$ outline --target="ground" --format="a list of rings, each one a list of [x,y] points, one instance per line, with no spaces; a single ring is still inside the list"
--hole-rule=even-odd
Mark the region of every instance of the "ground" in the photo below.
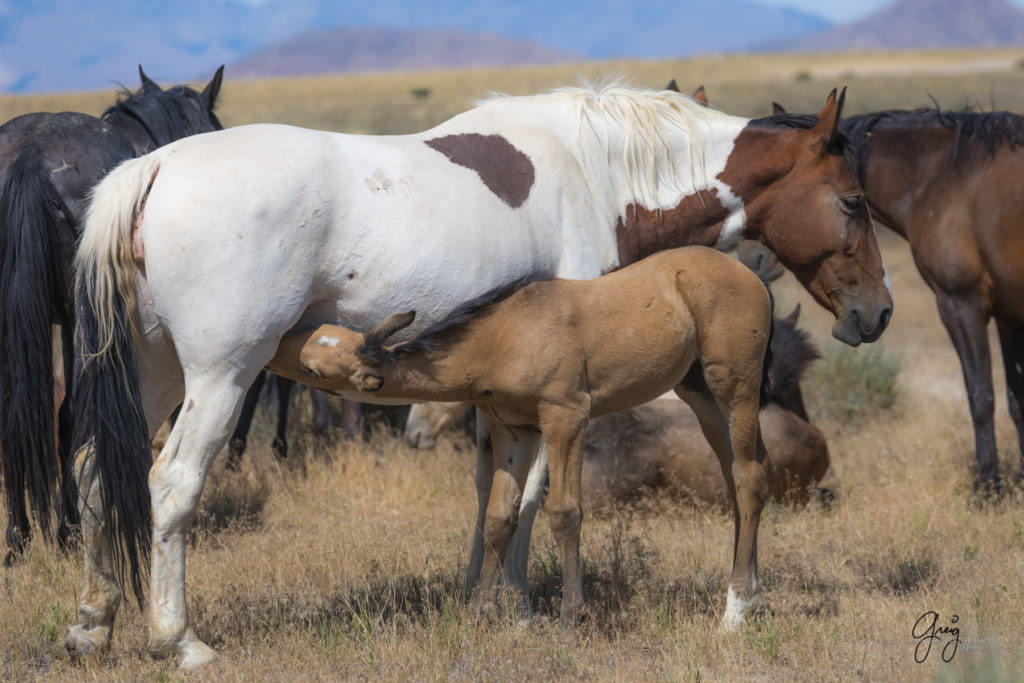
[[[523,628],[504,609],[483,617],[468,609],[461,585],[475,507],[472,450],[464,438],[447,439],[433,452],[418,452],[380,432],[366,445],[317,446],[295,426],[292,463],[279,466],[270,452],[270,428],[258,421],[241,473],[230,473],[219,459],[209,477],[188,560],[189,607],[195,629],[221,656],[213,672],[218,679],[523,679],[554,678],[724,680],[914,680],[1015,680],[1024,677],[1024,582],[1024,505],[1016,495],[989,507],[968,506],[973,470],[973,439],[959,365],[905,242],[887,231],[880,236],[896,296],[893,322],[878,344],[885,356],[903,361],[894,406],[854,418],[830,416],[822,397],[829,377],[814,371],[806,383],[810,411],[829,438],[833,465],[826,481],[839,497],[833,509],[768,507],[759,538],[762,587],[753,616],[738,635],[725,636],[719,626],[731,561],[732,521],[722,513],[666,499],[584,520],[582,551],[590,613],[575,633],[564,635],[556,625],[560,574],[555,547],[542,513],[536,530],[529,576],[537,618]],[[152,660],[147,653],[145,615],[131,603],[122,608],[111,653],[98,661],[72,662],[61,647],[80,586],[81,556],[65,557],[35,542],[21,565],[0,573],[0,678],[163,679],[178,677],[174,662]],[[703,82],[724,109],[750,114],[782,92],[824,100],[824,83],[806,81],[796,66],[758,91],[756,104],[735,96],[744,89],[726,57],[717,62],[661,64],[664,76]],[[802,302],[802,323],[828,355],[839,345],[829,337],[830,320],[788,275],[776,289],[780,310]],[[1022,78],[1015,71],[985,76],[918,73],[953,100],[985,81],[1001,93]],[[998,370],[997,429],[1003,473],[1016,474],[1019,458]],[[225,84],[224,122],[243,122],[241,100],[274,90],[273,82]],[[926,101],[925,86],[893,79],[873,106],[912,106]],[[436,89],[445,77],[427,75],[378,78],[397,103],[417,82]],[[509,70],[465,77],[479,88],[513,89]],[[266,97],[266,108],[246,110],[271,121],[284,104]],[[557,84],[545,73],[514,87],[540,89]],[[933,611],[938,640],[920,641]],[[287,102],[296,119],[311,116],[300,101]],[[325,81],[348,93],[361,81]],[[959,647],[947,646],[952,636],[940,628],[959,628]],[[419,105],[429,109],[438,90]]]

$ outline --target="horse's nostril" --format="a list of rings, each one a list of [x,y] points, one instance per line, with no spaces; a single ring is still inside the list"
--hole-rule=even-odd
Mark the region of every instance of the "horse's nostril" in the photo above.
[[[886,308],[882,310],[880,318],[880,329],[885,329],[890,321],[892,310],[890,307],[886,307]]]

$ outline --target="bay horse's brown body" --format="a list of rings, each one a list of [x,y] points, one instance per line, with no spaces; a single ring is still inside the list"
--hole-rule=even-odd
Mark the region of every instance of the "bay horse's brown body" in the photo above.
[[[873,215],[908,240],[918,269],[936,297],[939,313],[961,360],[976,438],[977,471],[976,490],[1001,490],[993,419],[994,395],[987,325],[991,317],[996,320],[1006,373],[1009,407],[1024,455],[1024,317],[1024,149],[1024,117],[1005,112],[977,113],[925,110],[880,112],[845,119],[842,124],[857,149],[862,183]]]
[[[393,315],[365,336],[331,325],[285,338],[268,369],[327,390],[367,390],[382,398],[475,402],[490,420],[495,471],[483,529],[487,550],[475,599],[489,600],[513,532],[530,459],[510,456],[515,450],[535,447],[542,436],[547,447],[550,482],[548,516],[561,551],[563,574],[562,624],[573,624],[583,600],[578,548],[582,511],[580,490],[584,432],[590,419],[647,402],[671,388],[691,405],[716,453],[733,502],[736,524],[734,563],[724,623],[736,627],[757,590],[756,537],[760,513],[768,493],[764,446],[760,438],[757,418],[763,363],[771,325],[771,302],[762,282],[731,257],[703,247],[664,251],[634,265],[590,281],[554,280],[530,285],[467,318],[470,309],[460,311],[453,324],[386,350],[382,342],[412,321],[413,314]]]

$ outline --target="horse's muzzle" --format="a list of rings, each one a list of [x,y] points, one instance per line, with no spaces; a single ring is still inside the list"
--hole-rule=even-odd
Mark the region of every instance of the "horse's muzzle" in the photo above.
[[[855,347],[862,343],[870,343],[876,341],[881,335],[890,321],[893,309],[891,304],[884,304],[879,306],[872,313],[868,313],[860,306],[851,307],[843,312],[837,319],[832,329],[832,333],[835,338],[844,343]]]

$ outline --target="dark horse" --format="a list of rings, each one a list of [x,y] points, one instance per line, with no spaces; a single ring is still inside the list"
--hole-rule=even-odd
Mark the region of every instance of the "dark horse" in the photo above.
[[[73,305],[71,266],[89,190],[116,165],[185,136],[222,129],[213,111],[222,81],[223,65],[201,93],[182,85],[163,90],[139,68],[141,87],[136,93],[125,92],[100,118],[75,112],[26,114],[0,126],[0,398],[4,405],[0,427],[5,491],[9,517],[7,565],[21,552],[31,533],[25,495],[45,537],[50,537],[50,516],[56,496],[59,462],[67,462],[73,410],[69,400],[64,402],[58,415],[58,447],[54,444],[52,324],[60,324],[68,397],[72,396],[72,345],[75,314]],[[66,499],[57,505],[59,521],[58,539],[65,543],[78,511],[76,505]]]
[[[975,433],[977,462],[976,492],[1001,492],[993,418],[994,394],[987,326],[991,317],[996,320],[1006,376],[1009,410],[1024,454],[1024,313],[1024,194],[1021,190],[1024,160],[1024,117],[1006,112],[977,112],[922,109],[914,111],[886,111],[851,117],[842,121],[842,130],[850,137],[858,156],[858,170],[872,214],[909,241],[918,270],[936,296],[939,312],[961,361]],[[1024,463],[1016,478],[1024,477]]]

